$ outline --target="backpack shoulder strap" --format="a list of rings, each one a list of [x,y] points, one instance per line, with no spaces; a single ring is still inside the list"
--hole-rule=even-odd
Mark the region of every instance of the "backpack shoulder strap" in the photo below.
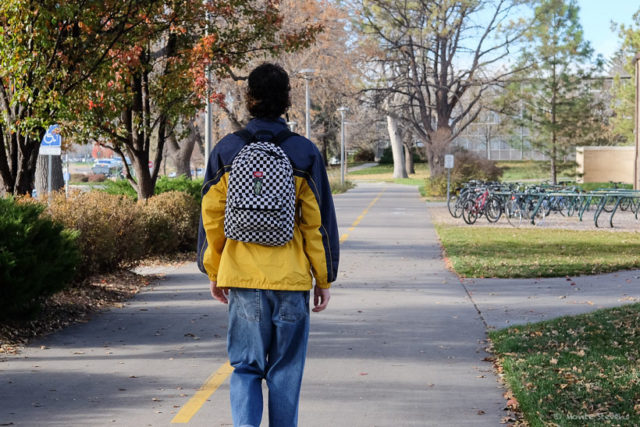
[[[245,143],[246,144],[251,143],[254,139],[254,135],[246,129],[242,129],[242,130],[234,132],[234,136],[235,135],[241,138]]]
[[[300,136],[296,133],[292,132],[288,129],[285,129],[275,135],[271,141],[274,145],[279,145],[289,138],[295,136]]]
[[[292,132],[288,129],[284,129],[274,136],[270,131],[258,131],[255,135],[245,128],[241,130],[233,133],[239,137],[247,144],[254,142],[258,140],[262,140],[269,141],[276,145],[279,145],[289,138],[293,136],[299,136],[299,134]]]

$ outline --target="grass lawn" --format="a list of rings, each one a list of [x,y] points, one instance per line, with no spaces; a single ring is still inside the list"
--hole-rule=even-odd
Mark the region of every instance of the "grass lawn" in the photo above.
[[[489,277],[510,278],[571,276],[585,274],[594,274],[636,268],[640,268],[640,233],[628,232],[609,233],[600,231],[583,231],[552,229],[516,229],[480,227],[464,227],[436,224],[438,234],[455,271],[463,277]]]
[[[349,178],[353,180],[375,180],[400,183],[414,185],[424,185],[424,179],[429,178],[429,170],[426,163],[415,163],[415,169],[416,173],[405,179],[395,179],[392,177],[393,173],[393,164],[385,164],[373,166],[372,167],[356,171],[349,172]]]
[[[411,175],[407,178],[399,178],[395,179],[392,177],[393,173],[393,164],[388,164],[378,165],[368,168],[348,173],[349,179],[356,182],[360,180],[366,181],[371,180],[397,183],[401,184],[418,186],[420,192],[423,197],[426,195],[425,188],[425,181],[429,176],[429,170],[426,163],[415,163],[415,169],[416,173]]]
[[[530,426],[597,426],[606,425],[639,426],[640,420],[640,303],[617,308],[601,310],[583,315],[566,317],[524,326],[517,326],[489,333],[499,370],[514,395],[507,404],[519,407]]]
[[[538,161],[497,161],[496,165],[504,171],[501,180],[506,181],[535,180],[545,181],[550,179],[550,163],[547,161]],[[565,163],[559,163],[557,167],[558,178],[565,178],[575,176],[576,167],[574,163],[569,162]]]

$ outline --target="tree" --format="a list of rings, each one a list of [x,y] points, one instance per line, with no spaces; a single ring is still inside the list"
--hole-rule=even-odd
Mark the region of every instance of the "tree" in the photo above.
[[[593,73],[598,67],[591,64],[592,50],[584,39],[578,16],[579,8],[574,0],[541,0],[535,11],[535,21],[527,36],[531,43],[531,48],[524,51],[523,61],[535,60],[518,79],[510,84],[502,102],[506,106],[519,107],[517,100],[523,100],[523,112],[512,108],[511,115],[514,125],[528,127],[531,145],[542,152],[550,158],[550,177],[553,184],[557,182],[557,162],[577,145],[588,145],[601,141],[606,134],[604,121],[601,113],[604,106],[593,97],[592,89],[602,82],[593,78]]]
[[[197,111],[201,110],[207,97],[216,102],[224,103],[224,96],[213,89],[214,81],[207,81],[205,69],[209,68],[214,76],[228,76],[232,67],[243,67],[256,53],[292,49],[309,42],[318,29],[310,25],[288,33],[280,31],[282,21],[277,0],[263,2],[228,0],[218,0],[205,3],[175,0],[154,4],[146,9],[146,20],[127,41],[111,50],[111,64],[102,68],[93,85],[89,85],[76,104],[73,121],[83,127],[85,138],[94,138],[120,155],[131,159],[132,167],[125,165],[125,176],[136,190],[140,201],[152,196],[162,161],[165,143],[179,125],[193,119]]]
[[[394,162],[393,178],[407,178],[408,176],[406,168],[406,164],[404,161],[404,147],[402,139],[402,134],[398,125],[399,120],[395,113],[389,112],[386,117],[387,119],[387,125]]]
[[[640,50],[640,8],[633,16],[633,24],[628,26],[622,25],[618,26],[618,33],[622,42],[621,49],[617,53],[613,60],[614,83],[613,88],[614,96],[612,102],[612,107],[615,114],[612,120],[612,124],[615,131],[627,144],[634,144],[634,131],[635,123],[634,119],[635,107],[635,79],[630,77],[635,75],[635,56]]]
[[[84,0],[76,1],[44,0],[35,2],[31,0],[3,0],[0,5],[0,176],[4,190],[8,193],[21,194],[30,193],[33,188],[39,145],[47,127],[55,122],[59,112],[69,100],[69,95],[90,79],[98,68],[108,60],[108,53],[112,46],[130,34],[140,22],[139,10],[152,0]]]
[[[305,77],[309,78],[311,110],[310,115],[311,138],[318,146],[326,162],[331,155],[339,152],[340,115],[336,109],[346,105],[349,109],[349,123],[353,126],[358,107],[354,95],[357,91],[355,86],[360,72],[358,68],[358,53],[353,51],[358,47],[349,42],[351,36],[347,30],[348,20],[348,12],[334,1],[326,0],[283,0],[281,9],[284,21],[283,30],[290,31],[311,24],[323,28],[316,35],[314,42],[302,49],[284,52],[274,55],[269,59],[282,65],[290,74],[292,106],[288,113],[288,120],[296,123],[294,131],[305,134]],[[225,79],[222,92],[234,101],[216,108],[219,120],[228,124],[229,130],[238,130],[248,121],[242,100],[244,95],[242,81],[247,78],[238,71],[232,79]],[[304,76],[299,72],[305,69],[315,70],[312,74]],[[266,58],[255,58],[250,65],[255,66]]]
[[[424,142],[432,176],[438,176],[444,173],[443,155],[450,150],[450,144],[480,113],[479,102],[485,90],[515,71],[506,67],[509,51],[525,32],[522,22],[510,22],[509,18],[516,9],[526,2],[522,0],[418,0],[412,1],[390,0],[362,0],[362,30],[377,43],[383,54],[374,59],[370,69],[379,79],[371,81],[368,90],[387,95],[398,93],[406,100],[407,113],[406,120],[411,123],[416,133]]]

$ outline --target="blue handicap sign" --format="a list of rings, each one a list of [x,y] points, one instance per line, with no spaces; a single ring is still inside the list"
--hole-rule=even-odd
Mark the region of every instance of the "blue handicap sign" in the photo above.
[[[54,147],[55,146],[61,146],[61,135],[56,130],[58,129],[58,125],[51,125],[46,132],[44,136],[42,141],[42,145]]]
[[[61,155],[61,136],[58,130],[58,125],[51,125],[46,132],[42,140],[39,151],[39,155]]]

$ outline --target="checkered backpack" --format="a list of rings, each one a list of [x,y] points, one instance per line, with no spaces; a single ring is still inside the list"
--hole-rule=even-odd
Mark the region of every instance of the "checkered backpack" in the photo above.
[[[260,131],[254,135],[245,130],[234,133],[245,141],[245,145],[233,160],[229,180],[225,211],[224,230],[226,238],[269,246],[281,246],[293,239],[295,207],[295,187],[291,162],[279,145],[294,134],[287,129],[274,136],[270,131]]]

